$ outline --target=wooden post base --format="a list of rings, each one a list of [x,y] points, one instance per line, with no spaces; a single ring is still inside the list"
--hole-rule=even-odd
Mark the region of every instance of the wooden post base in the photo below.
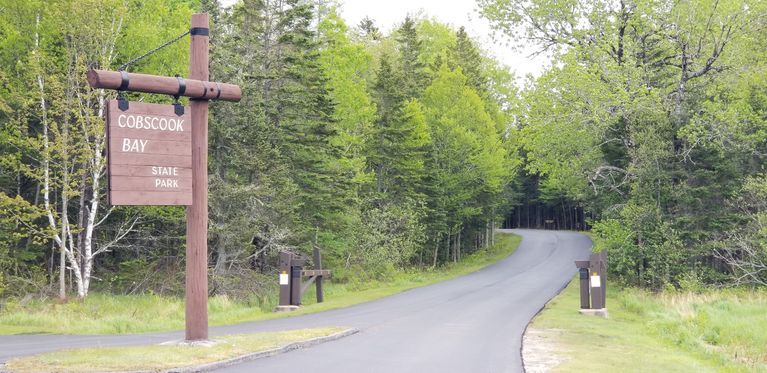
[[[276,307],[275,308],[274,312],[289,312],[298,310],[300,307],[301,306],[289,305],[280,305]]]

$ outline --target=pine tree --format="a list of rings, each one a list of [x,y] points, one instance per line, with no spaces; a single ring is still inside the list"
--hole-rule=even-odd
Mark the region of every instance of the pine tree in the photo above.
[[[430,142],[420,103],[414,100],[404,101],[405,94],[402,89],[402,76],[392,69],[388,55],[382,57],[374,90],[378,105],[378,118],[371,142],[371,149],[368,158],[376,176],[376,191],[381,202],[388,201],[418,200],[422,189],[424,156],[425,146]]]
[[[311,227],[324,226],[330,213],[343,209],[348,189],[348,180],[333,167],[335,159],[340,156],[339,149],[331,144],[330,140],[336,134],[333,129],[334,117],[334,105],[328,89],[327,79],[319,61],[319,47],[315,34],[310,28],[313,16],[311,6],[296,0],[287,2],[290,6],[280,14],[278,25],[290,26],[278,39],[283,48],[281,57],[283,61],[282,82],[277,85],[275,92],[277,107],[267,114],[270,121],[283,137],[282,152],[290,166],[292,179],[298,185],[301,196],[301,214],[303,222]]]
[[[462,25],[456,33],[456,42],[450,51],[451,60],[449,66],[452,68],[460,67],[464,75],[467,79],[467,84],[475,90],[481,97],[485,97],[488,91],[487,80],[482,71],[482,57],[478,48],[465,31],[465,29]]]
[[[400,55],[399,67],[401,72],[403,89],[404,98],[418,98],[427,85],[427,76],[424,63],[420,60],[421,48],[421,42],[418,37],[415,21],[409,16],[407,16],[401,27],[397,31],[397,35],[396,39],[398,43]]]
[[[377,41],[381,39],[382,35],[378,27],[377,27],[372,19],[366,16],[361,20],[357,26],[362,33],[362,35],[371,39],[372,40]]]

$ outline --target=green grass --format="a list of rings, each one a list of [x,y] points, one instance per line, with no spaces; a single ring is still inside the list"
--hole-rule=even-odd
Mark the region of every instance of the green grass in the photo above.
[[[72,301],[62,304],[49,301],[32,301],[26,304],[8,303],[0,313],[0,335],[28,333],[93,334],[120,334],[178,330],[184,328],[184,299],[154,295],[123,296],[93,293],[82,301]],[[209,325],[227,325],[251,321],[293,316],[344,307],[373,300],[414,288],[453,278],[473,272],[506,257],[518,247],[521,237],[510,234],[498,234],[495,246],[487,250],[482,250],[465,257],[461,261],[434,270],[416,271],[399,271],[393,274],[390,281],[340,284],[329,282],[325,288],[325,303],[315,304],[313,289],[303,296],[305,305],[297,311],[286,313],[275,313],[271,311],[278,302],[275,296],[255,300],[249,303],[233,301],[226,297],[217,296],[209,299]]]
[[[636,289],[620,289],[608,288],[608,319],[578,314],[579,300],[578,280],[576,279],[537,316],[530,329],[545,334],[553,354],[564,361],[553,370],[571,372],[579,371],[662,372],[767,372],[767,291],[712,290],[701,293],[671,293],[655,294]]]
[[[344,328],[317,328],[290,331],[224,336],[216,339],[216,344],[211,346],[177,345],[154,345],[123,347],[72,349],[13,359],[6,363],[5,369],[18,373],[29,372],[81,372],[96,371],[100,372],[149,370],[153,371],[192,366],[226,360],[245,355],[279,348],[293,343],[331,335],[344,331]]]

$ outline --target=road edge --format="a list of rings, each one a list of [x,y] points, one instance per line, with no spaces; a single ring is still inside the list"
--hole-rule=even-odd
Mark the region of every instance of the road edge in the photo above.
[[[520,357],[522,364],[522,368],[523,372],[527,373],[527,365],[525,360],[524,351],[525,346],[524,341],[527,334],[529,328],[533,322],[536,317],[543,311],[548,303],[561,294],[562,291],[568,287],[572,279],[566,281],[562,287],[542,306],[528,322],[521,336],[520,347],[519,351]]]
[[[273,356],[300,349],[307,348],[324,343],[333,341],[359,333],[360,329],[351,328],[343,331],[326,336],[313,338],[308,340],[290,343],[284,346],[268,350],[248,354],[229,359],[216,362],[170,369],[162,371],[164,373],[180,373],[205,372],[230,366],[239,364],[245,362]],[[157,372],[155,371],[146,371],[149,372]]]
[[[524,341],[527,334],[529,328],[535,319],[545,308],[550,302],[562,293],[569,285],[573,279],[571,278],[566,281],[554,295],[540,307],[526,325],[524,330],[520,338],[520,347],[519,352],[520,356],[520,360],[522,363],[522,371],[527,373],[527,366],[524,355],[524,348],[525,346]],[[584,235],[590,239],[592,243],[591,250],[593,253],[594,245],[594,241],[592,237],[582,232],[577,232]],[[559,238],[557,235],[557,239]]]
[[[276,348],[247,354],[228,359],[210,363],[174,368],[158,371],[164,373],[179,373],[206,372],[250,361],[273,356],[300,349],[306,348],[333,341],[356,334],[361,330],[354,328],[350,328],[339,332],[329,335],[292,343]],[[159,370],[141,370],[128,372],[131,373],[155,373]],[[5,367],[5,362],[0,365],[0,373],[13,373]]]

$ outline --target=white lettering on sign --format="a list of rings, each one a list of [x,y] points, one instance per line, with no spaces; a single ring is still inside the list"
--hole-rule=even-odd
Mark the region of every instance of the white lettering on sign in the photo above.
[[[159,178],[155,179],[155,188],[179,188],[177,179],[162,179]]]
[[[591,287],[595,287],[596,288],[601,287],[601,280],[600,276],[596,275],[591,275],[593,276],[590,276]]]
[[[152,175],[161,176],[178,176],[178,167],[152,166]]]
[[[122,145],[122,152],[133,152],[144,153],[145,147],[149,140],[147,140],[124,138]]]
[[[118,118],[118,126],[122,128],[156,130],[178,132],[183,132],[183,119],[147,116],[128,115],[122,114]]]
[[[107,118],[109,190],[109,202],[118,205],[192,205],[192,156],[191,135],[193,131],[190,111],[188,107],[181,116],[177,115],[174,106],[140,102],[130,102],[128,109],[120,109],[117,100],[109,100]]]

